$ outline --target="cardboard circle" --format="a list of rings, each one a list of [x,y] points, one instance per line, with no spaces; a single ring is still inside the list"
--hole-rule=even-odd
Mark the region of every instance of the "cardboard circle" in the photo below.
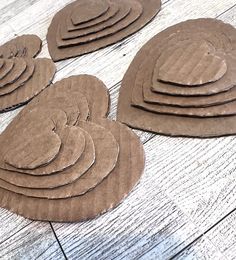
[[[14,91],[18,88],[24,85],[25,82],[29,80],[32,75],[33,75],[35,67],[34,62],[34,60],[30,58],[25,58],[26,66],[26,68],[22,75],[14,82],[5,86],[1,88],[0,89],[0,96],[8,94]]]
[[[62,22],[59,31],[59,36],[60,34],[62,40],[68,40],[90,35],[90,34],[94,34],[108,29],[122,21],[124,19],[132,12],[131,7],[128,2],[125,2],[124,4],[120,6],[118,11],[114,16],[107,20],[91,27],[78,30],[74,31],[68,31],[68,29],[66,26],[65,22]],[[88,37],[92,37],[92,35],[91,36]],[[98,35],[94,36],[97,37],[97,36]]]
[[[86,22],[90,21],[106,13],[109,7],[109,2],[106,0],[98,0],[100,1],[94,0],[80,0],[74,7],[74,8],[70,16],[71,16],[71,19],[74,25],[82,24]]]
[[[95,188],[81,196],[71,198],[54,200],[34,198],[21,195],[9,191],[5,189],[0,188],[0,206],[28,218],[38,220],[47,220],[64,222],[81,221],[94,218],[117,206],[128,194],[137,183],[142,175],[144,167],[144,154],[143,147],[138,138],[132,131],[125,126],[118,123],[107,121],[107,124],[114,124],[115,131],[112,132],[120,146],[120,154],[116,166],[112,172],[98,185]]]
[[[104,22],[115,16],[119,10],[119,8],[116,2],[110,2],[110,4],[109,8],[106,13],[95,19],[76,26],[74,25],[73,24],[71,20],[69,15],[67,16],[66,21],[66,25],[65,25],[68,31],[70,32],[78,30],[88,29],[99,24]],[[61,22],[64,24],[64,21]]]

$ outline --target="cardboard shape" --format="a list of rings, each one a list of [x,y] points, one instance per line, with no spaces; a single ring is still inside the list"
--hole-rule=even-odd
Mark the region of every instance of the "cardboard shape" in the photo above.
[[[0,191],[0,206],[28,218],[36,220],[46,220],[66,222],[81,221],[94,218],[117,206],[128,194],[137,183],[139,180],[144,168],[144,154],[143,147],[138,138],[132,131],[125,126],[118,123],[106,120],[106,124],[112,124],[115,130],[112,132],[120,146],[120,152],[116,166],[112,172],[98,185],[93,189],[82,196],[78,196],[71,198],[54,200],[34,198],[18,194],[1,188]]]
[[[14,91],[18,88],[24,85],[25,82],[29,80],[32,75],[33,75],[35,67],[34,62],[35,61],[31,58],[25,58],[26,65],[26,69],[25,70],[17,80],[12,83],[11,83],[0,88],[0,96],[8,94]]]
[[[2,80],[10,73],[14,66],[14,62],[15,61],[11,60],[6,59],[4,63],[4,64],[0,70],[0,80]]]
[[[75,4],[74,9],[71,14],[71,19],[74,25],[82,24],[86,22],[90,21],[106,13],[109,7],[109,1],[105,0],[98,0],[100,1],[94,0],[81,0],[77,3]]]
[[[134,85],[136,74],[143,59],[143,57],[147,56],[150,49],[153,43],[159,44],[170,35],[178,30],[181,30],[187,26],[194,25],[194,28],[202,28],[204,27],[213,31],[216,28],[224,32],[224,34],[228,37],[230,44],[227,45],[226,52],[234,50],[236,45],[236,36],[234,27],[217,20],[207,18],[209,19],[202,19],[192,20],[178,24],[167,29],[156,36],[143,47],[132,62],[123,80],[119,98],[118,111],[118,120],[135,128],[166,135],[176,136],[199,137],[203,138],[230,135],[235,134],[236,130],[235,116],[219,117],[202,118],[179,116],[160,114],[145,111],[141,109],[131,106],[132,89]]]
[[[21,75],[25,72],[27,66],[25,60],[22,58],[13,58],[14,65],[12,69],[4,78],[0,80],[0,89],[4,87],[9,84],[13,83],[17,80],[18,80]]]
[[[131,7],[129,2],[125,2],[124,5],[120,6],[118,11],[115,16],[111,18],[104,22],[98,24],[91,27],[78,30],[74,31],[68,31],[67,24],[66,26],[66,21],[63,20],[63,21],[59,27],[58,37],[59,35],[61,40],[65,40],[72,39],[84,36],[89,36],[87,35],[93,34],[89,37],[93,37],[95,33],[99,33],[104,30],[110,28],[115,25],[121,22],[126,18],[128,18],[128,15],[132,12]],[[86,39],[85,37],[82,38]],[[105,30],[104,33],[106,33]],[[97,35],[94,36],[97,37]]]
[[[153,92],[150,88],[150,85],[152,85],[152,79],[151,72],[148,67],[147,69],[142,71],[145,73],[139,73],[137,76],[137,82],[142,81],[141,77],[144,77],[143,89],[143,93],[144,101],[148,103],[155,104],[167,105],[183,107],[206,107],[224,104],[232,101],[236,100],[236,87],[231,88],[227,91],[221,92],[219,94],[203,96],[179,96],[167,95]],[[209,90],[211,86],[215,89],[217,88],[220,89],[220,88],[224,89],[224,86],[236,86],[236,55],[228,54],[226,57],[227,63],[230,65],[224,77],[213,83],[208,84]],[[172,88],[179,88],[179,86],[172,85]],[[198,87],[194,87],[194,89],[198,89]],[[183,88],[187,88],[186,86]],[[135,88],[133,91],[135,92]]]
[[[78,56],[100,49],[117,42],[125,38],[134,33],[140,29],[144,26],[159,12],[161,4],[161,0],[149,0],[148,3],[144,0],[137,0],[143,7],[143,12],[139,19],[138,19],[127,27],[120,31],[110,36],[98,39],[94,41],[81,45],[64,48],[58,48],[56,40],[56,36],[58,29],[61,20],[65,20],[69,11],[72,10],[76,2],[68,5],[63,9],[56,14],[53,19],[51,24],[48,29],[47,40],[50,54],[53,60],[56,61]],[[118,1],[124,1],[120,0]]]
[[[102,182],[103,179],[109,175],[116,165],[119,152],[119,148],[117,143],[115,139],[111,133],[104,128],[100,126],[90,122],[79,122],[79,126],[86,131],[89,129],[92,138],[94,142],[95,148],[95,161],[91,168],[84,174],[79,178],[70,184],[56,188],[52,189],[32,189],[20,188],[13,185],[7,184],[8,185],[3,187],[8,189],[11,186],[10,190],[20,194],[23,194],[32,197],[55,199],[71,197],[81,195],[92,189]]]
[[[43,176],[37,176],[24,174],[20,174],[17,172],[10,172],[4,169],[0,169],[0,179],[15,186],[29,188],[37,188],[42,189],[53,188],[65,185],[73,182],[81,176],[94,164],[95,160],[95,149],[93,141],[89,133],[81,129],[80,130],[84,132],[84,136],[86,141],[84,151],[74,166],[68,168],[63,171],[59,172],[56,174],[47,175]]]
[[[85,120],[89,117],[90,120],[93,120],[95,118],[106,117],[109,111],[109,106],[110,102],[109,93],[106,87],[103,82],[94,76],[84,74],[84,75],[75,76],[71,76],[67,78],[57,82],[50,87],[45,90],[39,95],[25,108],[23,112],[30,108],[30,107],[45,101],[44,100],[48,98],[50,99],[56,95],[62,95],[68,96],[71,98],[77,93],[81,94],[86,98],[88,105],[89,111],[89,115],[86,115],[88,111],[84,112],[84,117],[80,116],[78,120]],[[80,100],[77,100],[78,104],[80,103]],[[82,109],[79,111],[82,112]]]
[[[56,109],[46,110],[48,109],[34,109],[23,118],[17,117],[7,128],[1,135],[0,138],[1,147],[0,164],[1,168],[7,168],[11,166],[21,169],[34,169],[42,165],[45,165],[52,161],[58,154],[61,147],[61,141],[56,131],[61,129],[65,126],[67,118],[65,113],[63,111]]]
[[[79,25],[74,25],[71,20],[70,15],[67,16],[66,21],[66,25],[67,31],[71,32],[74,31],[79,30],[88,29],[94,26],[104,22],[112,18],[118,13],[119,9],[119,7],[117,3],[115,2],[110,2],[110,5],[106,13],[105,13],[99,17],[88,22],[83,23]],[[64,24],[64,21],[61,22]]]
[[[52,161],[46,165],[42,165],[32,170],[21,169],[17,169],[12,167],[3,167],[6,169],[12,171],[34,175],[48,175],[62,171],[74,165],[78,161],[85,149],[85,142],[84,131],[77,127],[70,127],[66,126],[57,133],[59,137],[61,142],[61,146],[56,158]],[[40,145],[42,144],[37,144]]]
[[[112,25],[112,21],[108,20],[108,26],[101,30],[94,33],[83,36],[74,37],[64,40],[62,38],[62,34],[60,26],[58,27],[57,38],[57,45],[60,49],[60,47],[65,47],[77,45],[90,42],[95,40],[115,34],[120,31],[127,27],[138,19],[142,14],[143,9],[141,4],[135,0],[129,0],[130,7],[131,6],[132,6],[130,11],[128,8],[124,8],[126,1],[123,0],[124,4],[122,9],[121,10],[121,16],[119,17],[120,21]]]
[[[25,35],[19,36],[7,42],[1,46],[0,47],[0,57],[4,58],[21,57],[32,57],[30,58],[37,56],[40,51],[41,51],[42,43],[41,39],[37,36],[28,34],[30,35]]]
[[[175,46],[165,50],[161,55],[160,59],[157,63],[155,67],[154,74],[154,78],[165,82],[177,84],[187,86],[191,86],[200,85],[208,83],[217,81],[224,76],[227,70],[227,66],[226,61],[224,57],[224,53],[220,53],[215,50],[213,46],[204,41],[200,41],[192,42],[191,41],[187,44],[177,43]]]
[[[0,112],[3,112],[8,111],[26,103],[30,100],[35,96],[37,95],[51,83],[55,73],[56,69],[56,68],[53,62],[49,59],[44,58],[40,58],[35,60],[35,69],[34,73],[31,78],[27,81],[19,88],[9,94],[2,96],[0,96]]]
[[[40,106],[52,108],[59,108],[66,112],[67,116],[67,124],[72,126],[76,124],[78,120],[86,120],[89,116],[89,109],[87,100],[85,96],[81,93],[77,91],[78,92],[68,92],[65,88],[61,93],[60,91],[56,92],[55,90],[55,92],[50,88],[48,92],[47,93],[42,95],[44,97],[37,97],[30,102],[26,109],[23,110],[23,114],[28,112],[28,111]]]

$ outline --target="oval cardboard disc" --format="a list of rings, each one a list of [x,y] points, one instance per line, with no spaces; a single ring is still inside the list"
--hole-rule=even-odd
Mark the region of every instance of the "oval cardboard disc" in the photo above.
[[[43,189],[59,187],[73,182],[85,173],[93,164],[95,160],[95,149],[93,141],[89,133],[81,129],[80,129],[84,134],[86,142],[84,151],[81,156],[78,160],[75,165],[55,174],[40,176],[29,175],[27,174],[24,175],[17,172],[10,172],[4,169],[0,169],[0,179],[15,186],[23,187],[28,188],[39,188]]]
[[[79,178],[72,183],[67,185],[52,189],[31,189],[21,188],[13,186],[14,192],[26,195],[32,197],[55,199],[65,198],[72,197],[84,194],[98,185],[102,182],[102,180],[110,174],[114,168],[117,162],[119,151],[119,147],[113,135],[109,131],[102,127],[93,123],[89,122],[82,122],[82,120],[79,124],[81,128],[85,130],[85,131],[89,130],[95,146],[95,161],[91,168],[84,174]]]
[[[128,2],[123,5],[119,7],[119,10],[115,16],[106,21],[93,26],[93,27],[81,29],[81,30],[72,31],[68,31],[65,22],[61,24],[60,31],[60,35],[63,41],[64,40],[72,39],[92,34],[97,33],[103,30],[110,28],[114,25],[118,23],[124,19],[129,15],[131,11],[131,7]]]
[[[127,27],[114,34],[91,41],[87,43],[64,48],[58,48],[57,43],[57,36],[58,28],[63,20],[66,20],[69,12],[73,9],[76,2],[72,3],[68,5],[63,9],[58,12],[54,17],[51,24],[48,29],[47,40],[50,54],[53,60],[57,61],[71,57],[75,57],[103,48],[107,46],[115,43],[125,38],[134,33],[140,29],[144,26],[159,12],[161,5],[161,0],[149,0],[147,5],[146,0],[135,0],[143,6],[143,12],[139,18],[134,22]],[[124,0],[117,0],[116,2],[122,3]]]
[[[167,48],[161,55],[159,59],[156,64],[154,71],[154,78],[165,82],[188,86],[195,86],[202,85],[207,83],[214,82],[218,80],[224,76],[227,70],[227,65],[225,60],[222,54],[218,54],[213,47],[208,44],[204,41],[198,41],[194,42],[189,41],[189,42],[184,44],[178,43],[173,47]]]
[[[19,57],[34,57],[40,52],[42,43],[41,39],[37,36],[28,34],[30,35],[25,35],[19,36],[5,43],[4,45],[0,46],[0,57],[6,58]]]
[[[80,0],[74,7],[74,9],[71,14],[71,19],[74,25],[82,24],[83,23],[90,21],[102,15],[107,12],[110,3],[106,0],[98,0],[100,1],[94,0]]]
[[[78,25],[73,25],[72,21],[71,20],[70,15],[67,16],[66,21],[66,25],[67,31],[71,32],[74,31],[78,30],[87,29],[104,22],[115,16],[119,10],[119,7],[117,3],[115,2],[110,2],[110,4],[109,8],[106,13],[95,19],[85,23]],[[63,23],[64,25],[64,20]]]
[[[28,218],[38,220],[62,221],[64,222],[81,221],[94,218],[117,206],[129,193],[139,180],[143,172],[144,166],[144,154],[143,147],[138,138],[130,129],[123,125],[111,122],[111,124],[116,124],[119,131],[115,130],[113,134],[120,145],[120,152],[116,166],[112,172],[98,185],[95,188],[81,196],[65,199],[60,199],[56,200],[33,198],[11,192],[5,189],[0,188],[0,206]]]
[[[2,79],[0,81],[0,89],[5,87],[7,85],[13,83],[17,80],[18,80],[21,75],[25,72],[27,64],[23,58],[13,58],[14,66],[12,70]]]
[[[34,64],[35,62],[35,69],[33,74],[31,78],[27,81],[22,86],[18,88],[14,91],[6,95],[0,96],[0,112],[7,111],[14,109],[26,103],[30,100],[35,96],[37,95],[51,83],[55,73],[56,69],[55,64],[49,59],[43,58],[39,58],[41,59],[35,59]]]
[[[122,6],[121,12],[121,17],[123,17],[121,20],[110,27],[108,26],[102,30],[95,33],[75,38],[71,39],[63,40],[62,37],[61,33],[60,26],[58,27],[57,38],[57,46],[63,48],[89,42],[94,41],[100,38],[106,37],[117,33],[118,32],[123,30],[123,29],[128,27],[128,26],[136,21],[142,15],[143,9],[142,5],[136,0],[129,0],[127,3],[127,0],[118,0],[124,3],[119,3],[120,6]],[[129,5],[131,8],[131,11],[124,16],[122,11],[129,11],[124,7]],[[110,21],[108,19],[108,25]]]
[[[4,78],[5,77],[10,73],[14,66],[14,61],[11,59],[6,59],[4,64],[2,68],[0,70],[0,80],[3,80]]]
[[[17,88],[22,86],[25,82],[29,80],[32,75],[33,75],[35,67],[34,62],[34,60],[30,58],[25,58],[26,66],[26,68],[22,75],[14,82],[5,86],[1,88],[0,89],[0,96],[8,94],[16,90]]]
[[[48,175],[62,171],[74,165],[79,159],[84,151],[85,147],[85,142],[84,131],[81,131],[80,128],[76,127],[69,127],[67,126],[57,133],[60,138],[61,142],[62,143],[61,148],[56,158],[48,164],[37,168],[32,170],[21,169],[17,167],[18,169],[13,168],[5,167],[5,169],[16,172],[29,174],[32,175]]]

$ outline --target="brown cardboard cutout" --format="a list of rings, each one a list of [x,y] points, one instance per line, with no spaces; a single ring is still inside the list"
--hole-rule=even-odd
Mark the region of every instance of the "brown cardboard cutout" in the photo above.
[[[24,85],[25,82],[29,80],[32,75],[33,75],[35,67],[34,62],[35,61],[31,58],[26,58],[24,59],[26,63],[26,68],[22,75],[14,82],[10,84],[3,86],[5,87],[0,88],[0,96],[8,94],[14,91],[18,88]]]
[[[66,127],[57,133],[62,143],[61,148],[56,158],[52,161],[46,165],[38,167],[32,170],[21,169],[17,169],[12,167],[5,167],[6,170],[15,171],[20,173],[24,173],[32,175],[48,175],[62,171],[74,165],[79,159],[84,151],[85,147],[85,142],[84,131],[77,127]],[[16,168],[21,168],[20,166]]]
[[[78,30],[87,29],[99,24],[105,22],[116,15],[119,10],[119,7],[117,3],[115,2],[110,2],[110,4],[109,8],[106,13],[105,13],[99,17],[90,21],[76,26],[75,24],[74,26],[69,15],[67,16],[66,21],[66,27],[69,32],[75,31]],[[64,24],[64,21],[61,22]]]
[[[106,120],[106,124],[112,124],[115,130],[112,132],[120,146],[120,151],[118,161],[114,170],[98,185],[95,188],[81,196],[65,199],[60,199],[56,200],[33,198],[11,192],[1,188],[0,191],[0,206],[31,219],[40,220],[46,220],[66,222],[79,221],[91,219],[115,207],[124,199],[139,180],[144,168],[144,154],[143,147],[138,138],[130,129],[118,123],[109,121]]]
[[[27,64],[23,58],[13,58],[14,65],[12,69],[4,78],[0,80],[0,89],[4,87],[9,84],[13,83],[17,80],[18,80],[21,75],[25,72]]]
[[[89,28],[85,28],[81,30],[72,31],[68,31],[67,25],[63,21],[59,30],[59,35],[63,41],[64,40],[72,39],[97,33],[103,30],[110,28],[114,25],[117,24],[123,20],[128,17],[128,15],[132,12],[131,7],[128,2],[124,2],[124,4],[120,6],[118,11],[116,15],[108,20],[104,22],[100,23]],[[60,37],[59,37],[59,41],[60,41]],[[94,36],[97,37],[97,36],[98,35]]]
[[[73,9],[75,2],[67,6],[56,14],[53,19],[51,24],[49,27],[47,37],[48,45],[50,54],[53,60],[56,61],[68,58],[79,56],[99,49],[117,42],[127,37],[143,27],[159,12],[161,4],[160,0],[149,0],[148,2],[145,0],[136,0],[143,5],[143,12],[140,18],[126,28],[110,36],[98,39],[94,41],[81,45],[64,48],[58,48],[56,41],[56,36],[61,19],[66,19],[68,10]]]
[[[45,165],[52,161],[58,154],[61,147],[61,141],[56,131],[60,131],[65,125],[67,120],[66,115],[63,111],[56,109],[34,109],[23,118],[17,117],[0,136],[1,149],[0,160],[1,168],[8,168],[7,164],[16,167],[14,168],[29,169],[34,169],[40,166]]]
[[[51,98],[56,95],[61,95],[61,93],[65,93],[62,95],[67,95],[71,97],[77,92],[83,95],[86,99],[88,103],[89,113],[89,119],[92,120],[96,118],[105,117],[107,116],[109,110],[109,106],[110,102],[109,93],[106,87],[103,82],[94,76],[86,75],[72,76],[57,82],[48,88],[35,98],[24,110],[28,109],[32,106],[40,103],[44,101],[47,97]],[[88,116],[86,111],[83,117],[79,117],[80,120],[86,120]],[[82,112],[82,110],[79,111]]]
[[[0,80],[2,80],[10,73],[14,66],[14,62],[15,61],[6,59],[3,66],[0,70]]]
[[[100,1],[94,0],[80,0],[74,7],[74,9],[71,14],[71,19],[74,25],[76,25],[84,23],[92,20],[106,13],[109,7],[109,2],[106,0],[98,0]]]
[[[0,46],[0,57],[4,58],[21,57],[35,57],[41,51],[42,43],[41,39],[38,36],[34,35],[23,35],[15,38],[5,43],[4,45]]]
[[[15,108],[27,102],[37,95],[50,84],[54,76],[56,69],[54,64],[50,59],[42,58],[40,59],[36,59],[35,62],[35,69],[34,73],[31,78],[27,81],[19,88],[9,94],[2,96],[0,96],[0,112],[4,112]]]
[[[159,93],[155,93],[149,88],[152,84],[152,80],[151,71],[149,67],[147,69],[140,73],[139,72],[136,79],[137,85],[144,77],[143,88],[143,98],[145,102],[150,103],[156,104],[176,106],[183,107],[206,107],[210,106],[223,104],[232,101],[236,100],[236,87],[231,88],[227,91],[222,92],[218,94],[213,95],[201,96],[182,96],[164,95]],[[222,88],[222,89],[226,86],[232,86],[236,85],[236,55],[228,54],[226,57],[227,62],[229,65],[229,67],[224,77],[223,77],[216,82],[208,84],[208,88],[218,89]],[[172,85],[172,88],[180,88],[182,87]],[[195,90],[202,87],[194,87]],[[184,89],[189,88],[185,86]],[[136,93],[134,88],[134,94]]]
[[[192,24],[196,28],[205,28],[213,31],[217,29],[223,31],[226,36],[230,39],[230,42],[225,49],[227,52],[236,49],[236,32],[233,27],[220,21],[213,19],[197,19],[184,22],[169,28],[156,36],[141,49],[130,66],[124,78],[120,92],[118,108],[118,120],[123,122],[136,128],[167,135],[178,136],[206,137],[221,136],[235,134],[236,130],[235,116],[203,118],[193,118],[152,113],[131,106],[132,87],[134,86],[135,77],[139,67],[144,57],[147,56],[150,49],[153,43],[160,44],[166,38],[177,30],[181,30],[187,26]]]
[[[108,26],[103,29],[96,32],[88,35],[70,38],[66,40],[62,40],[62,33],[60,29],[60,27],[58,27],[57,38],[57,46],[63,48],[67,47],[86,43],[97,40],[97,39],[110,36],[126,28],[131,24],[135,22],[142,14],[143,9],[141,4],[135,0],[128,0],[128,1],[131,7],[132,6],[131,10],[130,12],[128,8],[125,9],[125,4],[127,0],[119,0],[119,1],[123,1],[121,12],[121,16],[119,18],[119,22],[116,23],[112,25],[112,21],[108,20]],[[67,18],[61,18],[64,20]]]
[[[52,189],[29,189],[16,187],[10,184],[4,185],[4,188],[10,188],[10,190],[27,196],[34,197],[55,199],[64,198],[77,196],[83,194],[97,186],[104,178],[108,176],[114,168],[116,164],[118,156],[119,151],[118,146],[115,139],[111,133],[107,131],[102,127],[93,123],[87,122],[80,122],[79,125],[85,130],[89,130],[95,146],[95,161],[91,168],[84,174],[79,178],[70,184],[56,188]]]
[[[179,44],[166,50],[161,54],[160,61],[156,64],[154,72],[154,78],[166,82],[188,86],[202,85],[207,83],[214,82],[218,80],[224,76],[227,70],[227,65],[222,53],[217,53],[214,48],[205,42],[200,42],[190,42],[187,44]]]
[[[43,189],[59,187],[73,182],[81,176],[94,164],[95,158],[95,149],[93,141],[89,133],[81,129],[84,133],[85,138],[86,142],[84,151],[81,156],[77,162],[74,166],[56,174],[42,176],[24,175],[17,172],[11,172],[1,169],[0,170],[0,179],[5,181],[16,186],[28,188],[39,188]]]

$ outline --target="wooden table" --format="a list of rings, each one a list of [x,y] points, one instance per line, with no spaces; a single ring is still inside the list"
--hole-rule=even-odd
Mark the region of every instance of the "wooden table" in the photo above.
[[[137,131],[144,145],[147,159],[145,172],[140,182],[124,202],[114,210],[92,221],[75,224],[64,224],[44,222],[33,222],[11,213],[4,209],[0,209],[0,259],[107,259],[236,259],[236,137],[232,137],[203,140],[165,137]],[[56,81],[68,76],[84,73],[96,75],[105,82],[110,91],[112,100],[110,118],[115,119],[118,93],[122,78],[134,56],[144,43],[157,33],[169,26],[187,19],[203,17],[216,17],[236,26],[236,0],[163,0],[162,10],[152,22],[134,35],[121,42],[91,54],[57,63]],[[45,38],[47,29],[54,14],[71,1],[67,0],[0,0],[0,44],[18,35],[32,33],[41,37],[43,41],[43,49],[40,57],[49,57]],[[18,110],[0,115],[0,130],[3,131],[6,126],[19,111]]]

